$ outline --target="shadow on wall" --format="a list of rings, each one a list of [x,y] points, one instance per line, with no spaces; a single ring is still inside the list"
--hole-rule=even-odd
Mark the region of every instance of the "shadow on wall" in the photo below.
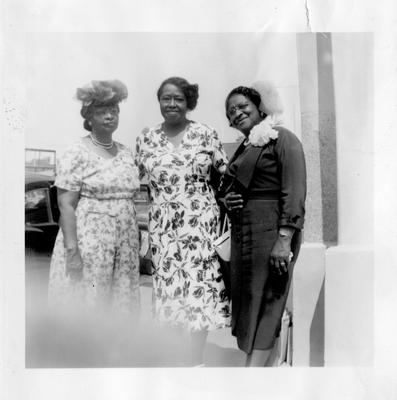
[[[319,295],[314,313],[312,322],[310,328],[310,358],[309,365],[312,367],[324,367],[325,361],[324,357],[325,335],[325,317],[324,313],[325,307],[325,292],[324,285],[325,281],[323,280],[322,286]]]
[[[317,34],[317,52],[318,74],[318,95],[319,127],[319,141],[322,200],[323,243],[337,243],[338,239],[337,190],[337,160],[336,137],[335,95],[334,88],[332,49],[332,43],[331,34]]]

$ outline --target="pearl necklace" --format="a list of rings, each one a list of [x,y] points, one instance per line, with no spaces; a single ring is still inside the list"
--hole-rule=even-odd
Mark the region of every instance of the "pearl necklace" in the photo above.
[[[90,137],[92,141],[95,146],[103,148],[108,150],[112,148],[114,144],[113,139],[109,144],[105,144],[100,142],[93,137],[92,133],[90,133]]]

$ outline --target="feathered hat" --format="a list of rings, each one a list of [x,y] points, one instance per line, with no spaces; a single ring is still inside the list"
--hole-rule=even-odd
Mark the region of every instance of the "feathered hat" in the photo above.
[[[115,105],[126,99],[128,96],[128,91],[126,86],[120,80],[108,80],[102,81],[95,80],[81,88],[77,88],[75,98],[82,103],[82,108],[80,112],[85,121],[91,112],[92,107],[99,106],[108,106]],[[90,131],[91,129],[86,120],[84,123],[84,128]]]
[[[276,117],[282,114],[284,110],[279,94],[276,88],[272,82],[267,80],[253,82],[254,83],[250,86],[254,89],[260,94],[261,98],[261,103],[259,107],[260,110],[273,117]]]

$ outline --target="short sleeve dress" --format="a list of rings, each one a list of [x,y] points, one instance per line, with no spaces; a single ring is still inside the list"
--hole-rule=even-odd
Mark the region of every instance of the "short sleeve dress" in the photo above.
[[[164,133],[160,125],[144,133],[137,139],[136,158],[142,178],[145,174],[150,184],[151,206],[149,213],[149,226],[153,266],[153,312],[160,325],[180,326],[187,331],[213,330],[230,326],[230,308],[217,256],[211,243],[219,236],[219,224],[220,212],[213,190],[209,184],[211,166],[222,173],[226,170],[227,158],[216,131],[206,125],[191,121],[180,145],[175,148]]]
[[[59,163],[55,186],[70,191],[80,191],[79,200],[75,212],[76,218],[78,246],[84,262],[82,282],[75,284],[65,274],[66,263],[63,232],[60,228],[56,241],[50,266],[49,297],[49,306],[62,307],[77,303],[80,308],[92,309],[102,307],[110,308],[122,313],[138,313],[140,307],[139,284],[139,234],[133,197],[135,192],[139,187],[138,169],[135,165],[132,152],[125,146],[115,142],[118,152],[114,158],[106,159],[95,154],[80,140],[69,147]]]

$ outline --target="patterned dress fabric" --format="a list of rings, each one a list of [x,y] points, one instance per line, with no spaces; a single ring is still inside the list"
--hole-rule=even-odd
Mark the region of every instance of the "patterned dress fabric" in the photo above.
[[[79,191],[80,195],[77,207],[75,211],[77,228],[78,247],[84,262],[82,282],[74,283],[65,273],[66,261],[63,232],[60,228],[56,241],[50,267],[49,306],[62,307],[73,304],[83,309],[96,309],[109,308],[122,314],[138,314],[140,307],[139,282],[139,234],[133,197],[140,184],[132,152],[126,147],[116,142],[118,153],[114,158],[105,159],[92,152],[81,140],[71,146],[65,153],[59,164],[55,186],[71,191]]]
[[[220,211],[213,191],[209,183],[211,166],[222,173],[226,170],[227,158],[215,130],[203,124],[191,121],[179,147],[174,147],[162,130],[160,125],[143,134],[137,139],[136,158],[142,178],[145,174],[150,184],[151,208],[149,214],[149,226],[153,266],[153,312],[160,325],[180,326],[188,331],[211,330],[230,326],[230,307],[221,273],[217,255],[212,246],[213,241],[219,236],[219,225]]]

